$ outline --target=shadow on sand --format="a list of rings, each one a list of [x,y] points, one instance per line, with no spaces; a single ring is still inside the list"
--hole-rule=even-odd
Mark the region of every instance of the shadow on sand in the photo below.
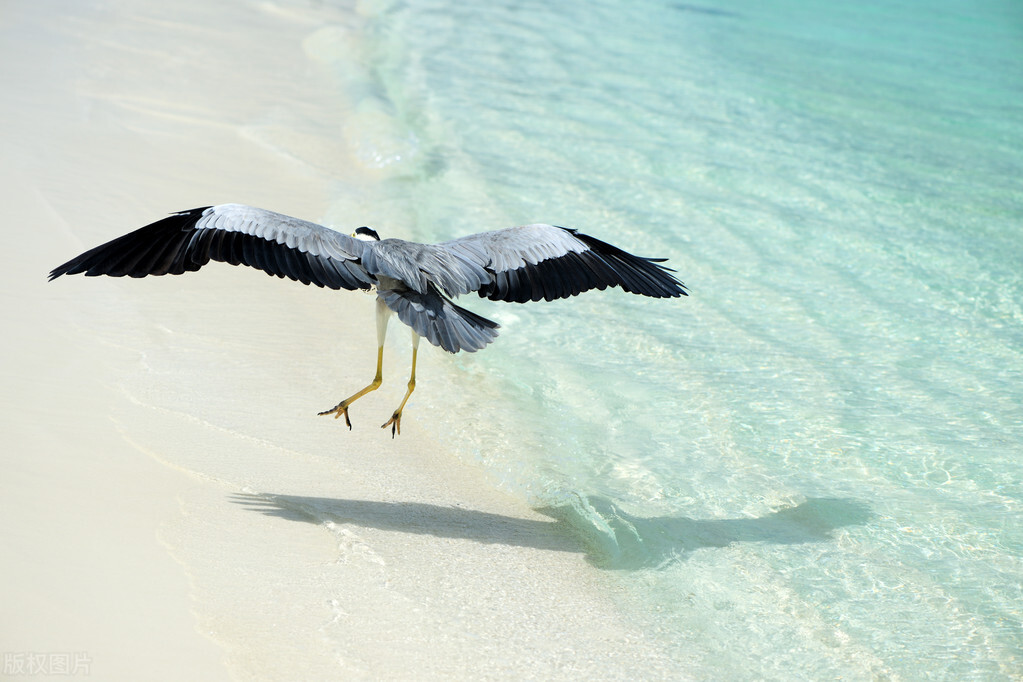
[[[783,544],[826,542],[838,528],[865,524],[872,516],[866,504],[843,498],[811,498],[801,504],[757,518],[715,519],[700,520],[681,517],[640,518],[629,514],[610,501],[599,497],[582,497],[571,504],[535,510],[552,520],[518,518],[463,508],[418,503],[369,501],[268,494],[235,494],[232,501],[254,511],[289,520],[321,524],[331,522],[381,530],[420,534],[492,544],[504,544],[553,551],[585,553],[590,564],[607,569],[633,569],[655,567],[685,558],[685,554],[699,549],[724,547],[737,542],[756,542]]]

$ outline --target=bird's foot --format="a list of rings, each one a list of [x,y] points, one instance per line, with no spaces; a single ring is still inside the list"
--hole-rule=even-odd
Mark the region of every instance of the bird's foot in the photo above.
[[[344,400],[332,409],[318,413],[318,416],[325,416],[333,414],[335,419],[339,418],[343,415],[347,426],[351,431],[352,427],[348,414],[349,400]]]
[[[401,409],[395,411],[390,420],[380,427],[385,430],[389,426],[391,426],[392,436],[392,440],[396,435],[400,435],[400,429]]]

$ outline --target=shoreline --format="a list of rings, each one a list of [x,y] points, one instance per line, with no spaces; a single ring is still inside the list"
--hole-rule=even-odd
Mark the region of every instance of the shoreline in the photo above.
[[[18,3],[4,28],[10,98],[0,108],[14,123],[2,172],[9,223],[20,256],[7,267],[3,295],[13,320],[3,348],[12,379],[3,395],[5,424],[10,440],[3,486],[11,512],[5,522],[4,603],[12,606],[0,636],[5,653],[86,652],[91,673],[105,679],[191,679],[397,678],[618,677],[678,677],[668,657],[602,593],[610,583],[586,562],[583,548],[553,522],[497,488],[479,466],[460,460],[431,437],[428,422],[446,416],[410,402],[402,436],[394,440],[379,427],[404,391],[409,351],[399,324],[392,326],[385,352],[385,385],[355,405],[352,430],[315,414],[370,378],[373,348],[372,298],[312,289],[239,268],[212,267],[191,275],[133,281],[71,277],[45,282],[48,269],[87,248],[159,218],[162,213],[211,202],[240,201],[308,218],[343,213],[337,198],[345,187],[353,216],[373,202],[375,177],[385,171],[360,164],[357,151],[336,141],[334,118],[352,110],[321,58],[324,37],[351,35],[361,21],[355,12],[277,5],[132,3],[124,1],[102,9],[66,2],[58,19],[28,2]],[[240,26],[223,44],[213,39],[222,24]]]

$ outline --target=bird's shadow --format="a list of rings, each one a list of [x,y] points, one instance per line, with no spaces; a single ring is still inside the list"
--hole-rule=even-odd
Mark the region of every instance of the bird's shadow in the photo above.
[[[387,502],[271,494],[235,494],[232,501],[254,511],[289,520],[320,524],[329,522],[388,531],[419,534],[491,544],[519,546],[551,551],[583,553],[591,564],[604,569],[633,569],[657,567],[683,559],[691,552],[707,548],[720,548],[739,542],[781,544],[816,543],[828,541],[837,528],[866,524],[872,515],[865,503],[843,498],[811,498],[802,503],[758,518],[694,519],[668,516],[644,518],[631,515],[609,500],[594,496],[579,496],[570,503],[536,509],[550,520],[521,518],[457,507],[411,502]]]

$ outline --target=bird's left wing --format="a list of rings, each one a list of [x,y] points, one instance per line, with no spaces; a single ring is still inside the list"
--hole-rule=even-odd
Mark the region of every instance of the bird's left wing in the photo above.
[[[333,289],[367,289],[374,282],[359,262],[365,243],[324,226],[266,210],[237,204],[224,204],[179,212],[88,251],[54,269],[49,276],[51,280],[64,274],[74,274],[143,277],[149,275],[179,274],[197,270],[212,260],[253,267],[274,275]]]
[[[491,279],[478,289],[479,296],[495,300],[521,302],[566,298],[594,288],[601,289],[617,286],[628,292],[660,298],[687,295],[684,285],[675,278],[672,270],[660,264],[664,259],[647,258],[633,255],[612,245],[571,229],[544,224],[534,224],[472,235],[442,243],[438,246],[484,267],[491,275]]]

